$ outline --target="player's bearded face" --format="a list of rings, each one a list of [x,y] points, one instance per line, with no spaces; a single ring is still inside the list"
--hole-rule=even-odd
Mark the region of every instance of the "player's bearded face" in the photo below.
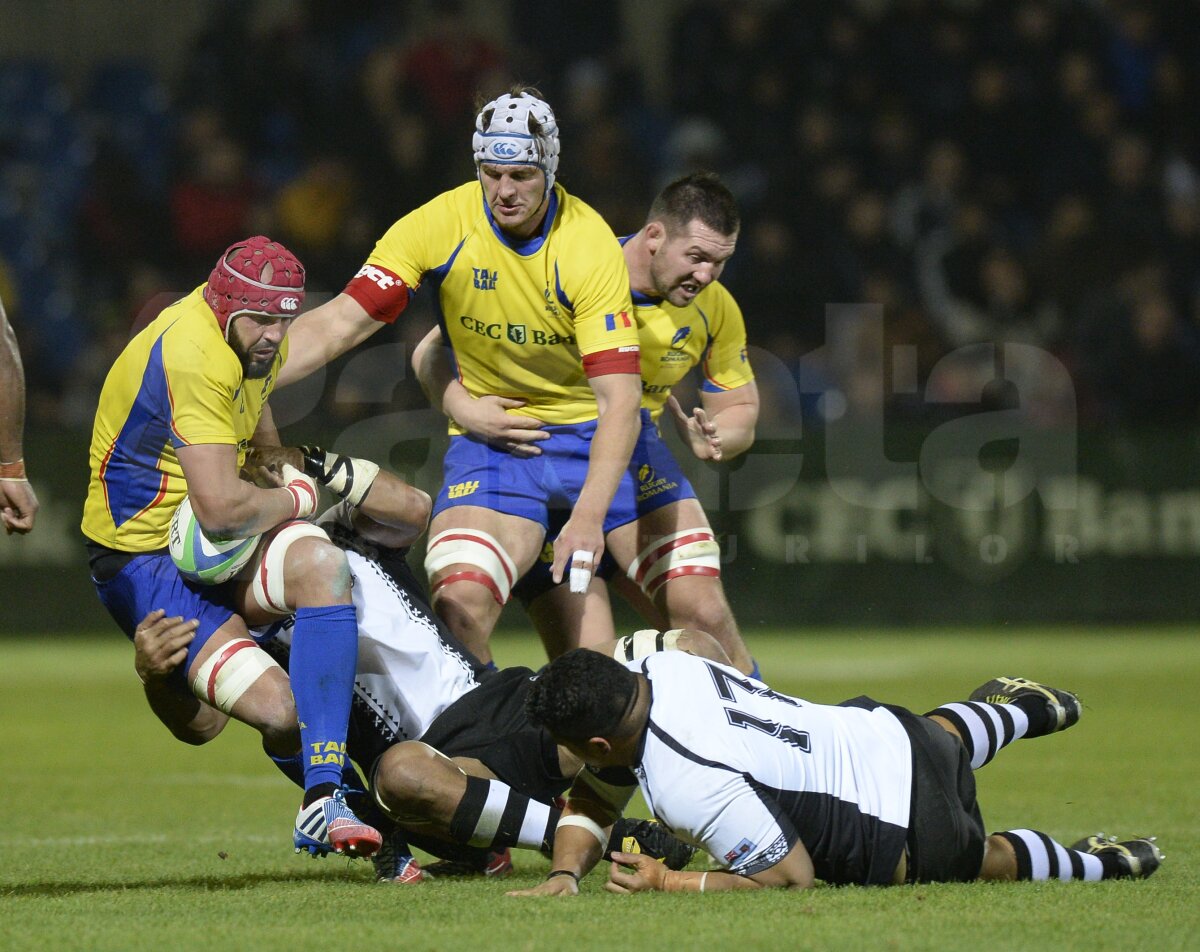
[[[234,323],[230,330],[229,343],[241,362],[245,379],[256,379],[266,377],[270,370],[293,318],[267,315],[243,314],[232,318]]]
[[[546,206],[545,197],[545,177],[541,169],[534,166],[507,166],[485,163],[480,166],[480,178],[484,191],[485,199],[495,221],[504,231],[518,238],[531,237],[541,224]]]
[[[737,235],[723,235],[694,219],[686,228],[666,232],[651,259],[650,272],[655,294],[678,308],[690,304],[697,294],[719,277],[736,246]]]

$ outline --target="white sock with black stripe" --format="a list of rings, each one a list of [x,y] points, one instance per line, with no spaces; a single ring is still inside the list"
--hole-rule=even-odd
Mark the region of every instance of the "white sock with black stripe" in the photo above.
[[[1014,704],[998,704],[968,701],[948,704],[928,713],[927,717],[938,716],[950,721],[955,727],[969,754],[972,769],[977,769],[991,761],[999,750],[1015,740],[1025,736],[1029,728],[1028,714],[1020,707]]]
[[[1064,847],[1045,834],[1034,830],[1020,829],[992,834],[1004,838],[1011,844],[1016,855],[1018,880],[1042,881],[1055,879],[1063,881],[1077,880],[1098,881],[1117,874],[1116,863],[1107,863],[1099,856]]]
[[[466,790],[450,823],[450,834],[455,841],[498,851],[514,846],[539,850],[547,848],[552,841],[553,832],[562,810],[519,793],[500,781],[468,776]]]

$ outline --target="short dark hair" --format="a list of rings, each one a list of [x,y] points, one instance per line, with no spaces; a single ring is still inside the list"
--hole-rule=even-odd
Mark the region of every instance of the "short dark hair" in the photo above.
[[[735,235],[740,230],[740,218],[734,196],[714,172],[696,172],[679,178],[664,187],[651,205],[647,221],[663,221],[671,229],[683,228],[695,219],[722,235]]]
[[[585,741],[595,736],[610,737],[618,726],[637,691],[637,676],[612,658],[590,649],[574,649],[557,658],[539,673],[526,698],[526,710],[533,723],[544,727],[557,738],[572,741]]]

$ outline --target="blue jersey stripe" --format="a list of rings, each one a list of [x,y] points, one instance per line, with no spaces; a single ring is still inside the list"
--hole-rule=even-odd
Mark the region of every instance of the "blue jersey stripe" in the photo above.
[[[104,481],[110,511],[115,525],[119,527],[156,501],[163,489],[163,473],[145,466],[145,459],[156,459],[168,442],[173,442],[169,420],[161,414],[170,404],[167,381],[162,359],[162,336],[151,349],[140,387],[124,424],[113,445],[101,477]]]

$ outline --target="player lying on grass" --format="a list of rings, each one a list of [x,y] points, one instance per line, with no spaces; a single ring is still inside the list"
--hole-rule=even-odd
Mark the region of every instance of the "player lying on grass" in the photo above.
[[[386,830],[385,845],[374,858],[380,880],[418,881],[422,873],[408,850],[408,840],[450,860],[430,867],[431,876],[507,872],[511,867],[507,851],[514,846],[550,851],[562,811],[552,801],[568,788],[581,763],[528,721],[523,704],[534,673],[526,668],[487,671],[436,618],[405,558],[406,548],[424,528],[430,506],[428,497],[381,470],[360,508],[341,503],[317,521],[347,558],[359,625],[358,658],[348,746],[350,757],[363,765],[373,764],[374,795],[383,809],[409,832],[403,832],[380,816],[371,818]],[[194,624],[156,614],[146,618],[137,633],[138,671],[150,691],[167,681],[184,652]],[[631,841],[646,855],[663,856],[674,866],[685,865],[692,851],[646,821],[631,821],[613,830],[614,845]],[[256,634],[262,647],[253,649],[286,661],[292,623],[284,621]],[[702,634],[681,632],[665,640],[679,648],[725,659],[717,644]],[[211,739],[228,719],[191,698],[191,709],[178,712],[194,723],[202,714],[210,723],[195,742]],[[275,467],[299,451],[256,449],[253,462]],[[189,737],[168,708],[154,708],[177,736]],[[656,638],[643,635],[627,640],[641,652],[656,648]],[[295,765],[274,757],[285,773],[295,778]]]
[[[985,835],[972,773],[1012,741],[1064,730],[1077,722],[1081,708],[1075,695],[1022,679],[998,678],[977,689],[968,701],[945,704],[922,717],[863,696],[831,707],[779,694],[723,665],[677,653],[658,654],[625,665],[594,652],[574,649],[542,670],[527,699],[530,717],[589,765],[574,785],[562,822],[575,821],[556,840],[550,877],[539,886],[513,895],[564,895],[577,893],[579,880],[600,860],[604,832],[639,785],[650,809],[676,836],[708,851],[725,870],[668,872],[633,855],[614,855],[606,888],[619,894],[649,890],[705,892],[762,887],[808,888],[815,883],[875,885],[983,880],[1091,880],[1149,877],[1164,858],[1150,837],[1117,843],[1096,835],[1064,848],[1045,834],[1024,828]]]
[[[238,478],[248,443],[259,438],[272,388],[286,359],[288,328],[303,305],[305,270],[291,251],[261,235],[232,245],[216,263],[207,281],[167,308],[131,339],[111,367],[99,397],[90,450],[91,475],[81,528],[87,540],[92,579],[100,599],[127,637],[133,639],[138,621],[155,608],[197,620],[195,630],[172,678],[171,692],[185,707],[192,692],[208,698],[213,707],[259,730],[269,751],[284,756],[310,750],[303,766],[304,795],[293,838],[295,845],[367,855],[380,846],[380,834],[353,814],[339,796],[355,660],[356,626],[344,556],[324,539],[313,538],[305,524],[290,524],[315,511],[319,493],[313,479],[294,469],[264,488]],[[208,585],[183,577],[168,552],[169,528],[185,497],[201,528],[212,537],[241,540],[279,527],[274,547],[288,552],[275,575],[287,581],[287,600],[276,598],[255,572],[252,579]],[[296,645],[290,681],[277,666],[248,651],[247,625],[269,620],[276,609],[296,614]],[[331,838],[311,844],[300,828],[318,813]]]

